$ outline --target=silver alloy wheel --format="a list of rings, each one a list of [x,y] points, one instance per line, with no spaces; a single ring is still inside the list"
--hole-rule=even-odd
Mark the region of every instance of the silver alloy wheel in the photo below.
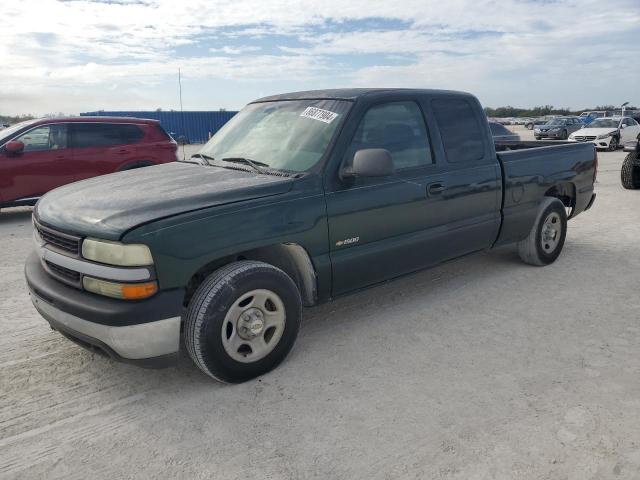
[[[541,246],[545,253],[550,254],[555,250],[560,240],[562,231],[562,222],[560,216],[557,212],[551,212],[544,221],[541,231]]]
[[[222,324],[222,342],[225,350],[230,357],[241,363],[252,363],[265,357],[273,350],[280,340],[285,329],[286,316],[284,304],[280,297],[272,291],[264,289],[257,289],[246,293],[240,296],[229,309]]]
[[[612,137],[610,141],[609,148],[610,151],[614,151],[618,149],[617,148],[618,142],[616,137]]]

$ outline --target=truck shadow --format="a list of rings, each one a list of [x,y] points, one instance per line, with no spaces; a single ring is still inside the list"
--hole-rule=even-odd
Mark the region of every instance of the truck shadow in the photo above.
[[[425,321],[441,321],[447,318],[431,317],[428,312],[430,304],[448,302],[459,307],[469,303],[469,308],[473,308],[473,299],[466,299],[466,292],[475,290],[474,284],[483,284],[499,290],[505,285],[525,282],[540,275],[547,276],[551,269],[563,269],[563,263],[577,261],[581,258],[597,258],[599,263],[608,261],[590,245],[567,243],[568,249],[556,264],[545,268],[529,266],[522,263],[515,248],[510,246],[491,251],[479,253],[405,276],[338,298],[333,301],[305,310],[298,340],[284,364],[266,375],[243,385],[282,378],[291,369],[305,368],[307,354],[314,351],[321,355],[327,344],[338,341],[340,336],[366,336],[380,328],[377,324],[381,316],[398,324],[398,328],[403,328],[403,319],[417,315],[423,316]],[[231,386],[216,382],[204,374],[192,363],[182,343],[178,363],[175,367],[162,370],[144,370],[137,367],[122,364],[94,355],[91,361],[99,364],[98,369],[108,368],[118,370],[126,384],[142,382],[184,393],[202,388],[227,388]]]
[[[32,211],[32,207],[15,207],[17,208],[1,209],[0,214],[0,225],[6,225],[15,224],[18,226],[22,226],[23,223],[30,223],[31,219]]]

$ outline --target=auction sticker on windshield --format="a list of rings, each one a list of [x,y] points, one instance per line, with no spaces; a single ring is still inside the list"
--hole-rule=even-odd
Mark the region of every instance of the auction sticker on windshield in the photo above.
[[[301,114],[300,116],[317,120],[321,121],[325,123],[329,124],[339,115],[333,112],[315,107],[307,107]]]

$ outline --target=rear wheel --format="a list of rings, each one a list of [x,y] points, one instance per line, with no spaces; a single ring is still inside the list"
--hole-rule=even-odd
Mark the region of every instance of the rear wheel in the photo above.
[[[206,374],[220,381],[232,383],[238,383],[266,373],[277,366],[287,355],[295,342],[300,324],[302,308],[301,296],[295,283],[285,272],[267,263],[254,261],[241,261],[224,266],[210,275],[197,289],[189,304],[185,321],[184,339],[188,352],[196,365]]]
[[[535,223],[527,238],[518,243],[518,249],[520,257],[524,262],[532,265],[541,266],[547,265],[552,263],[557,259],[561,252],[564,244],[567,228],[567,215],[564,205],[559,200],[555,200],[545,206],[543,211],[539,214]]]
[[[634,158],[635,152],[630,152],[625,158],[622,165],[621,172],[621,180],[622,186],[626,189],[640,189],[640,167],[634,165]]]

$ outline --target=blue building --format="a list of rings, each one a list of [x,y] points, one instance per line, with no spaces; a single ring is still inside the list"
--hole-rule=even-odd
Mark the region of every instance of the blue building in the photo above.
[[[99,111],[80,113],[80,116],[108,116],[131,117],[153,119],[159,120],[163,128],[177,140],[186,139],[186,143],[203,143],[226,123],[226,122],[238,112],[232,111],[186,111],[182,112],[178,111],[104,111]]]

